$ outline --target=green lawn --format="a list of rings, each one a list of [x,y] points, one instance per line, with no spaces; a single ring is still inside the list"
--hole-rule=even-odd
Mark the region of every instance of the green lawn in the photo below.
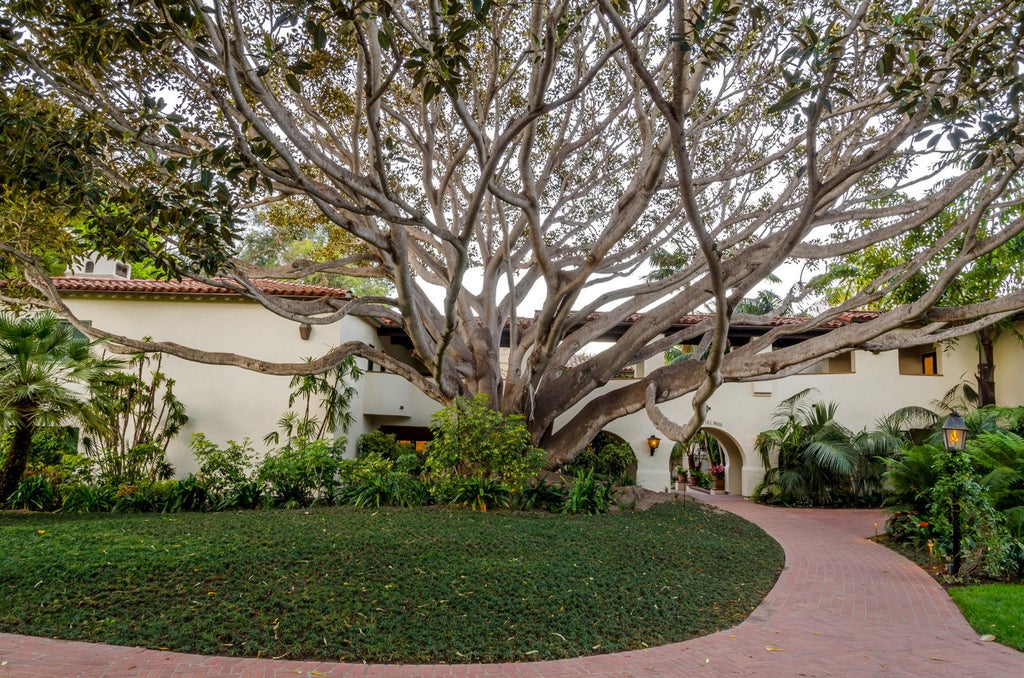
[[[1024,652],[1024,585],[1016,584],[990,584],[965,587],[954,587],[949,589],[949,593],[960,608],[973,628],[981,635],[994,634],[996,641]]]
[[[445,508],[360,510],[348,507],[242,513],[105,515],[0,514],[0,631],[212,654],[371,662],[457,662],[549,659],[619,651],[674,642],[733,626],[747,616],[772,586],[783,565],[782,549],[754,525],[693,503],[671,502],[642,512],[600,516],[564,516],[541,513],[493,512],[482,514]]]

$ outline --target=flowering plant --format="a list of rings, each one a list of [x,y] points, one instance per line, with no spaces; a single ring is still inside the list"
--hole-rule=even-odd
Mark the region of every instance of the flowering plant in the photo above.
[[[725,474],[726,467],[723,465],[712,465],[709,470],[712,477],[717,478],[724,478]]]

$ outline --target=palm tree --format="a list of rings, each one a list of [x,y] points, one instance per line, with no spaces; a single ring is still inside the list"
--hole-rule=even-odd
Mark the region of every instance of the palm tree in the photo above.
[[[109,382],[112,372],[121,364],[119,360],[95,358],[91,353],[92,343],[83,338],[76,338],[70,327],[51,314],[19,319],[0,313],[0,427],[13,431],[10,445],[0,471],[0,501],[4,501],[14,491],[25,469],[34,433],[39,427],[61,425],[73,420],[84,421],[95,417],[96,410],[89,401]],[[101,426],[100,422],[89,421],[91,425]]]
[[[765,477],[754,490],[755,500],[790,505],[828,505],[838,491],[847,489],[856,468],[858,455],[852,432],[835,421],[836,404],[817,402],[808,404],[807,399],[813,389],[806,389],[783,401],[777,409],[773,422],[777,428],[759,433],[754,445],[761,456],[766,470]],[[777,463],[772,465],[773,455]]]

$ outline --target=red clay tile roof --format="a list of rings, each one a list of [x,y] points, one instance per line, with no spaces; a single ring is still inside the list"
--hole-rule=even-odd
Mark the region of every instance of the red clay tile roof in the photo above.
[[[171,295],[237,296],[237,292],[187,279],[178,281],[106,278],[94,277],[54,277],[52,280],[57,290],[63,292],[86,292],[136,294]],[[265,293],[276,296],[312,298],[324,297],[349,299],[353,296],[349,290],[269,279],[258,279],[253,281],[257,288]]]

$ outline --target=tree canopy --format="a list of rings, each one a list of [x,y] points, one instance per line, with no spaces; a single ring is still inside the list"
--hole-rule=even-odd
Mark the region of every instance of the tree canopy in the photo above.
[[[4,89],[51,101],[100,136],[91,161],[107,197],[145,207],[109,227],[84,228],[78,236],[95,248],[154,257],[172,274],[229,276],[218,282],[257,298],[278,315],[323,324],[347,314],[387,320],[403,328],[428,374],[356,341],[308,364],[259,366],[266,372],[323,371],[350,354],[363,355],[401,374],[439,402],[482,393],[503,413],[525,413],[534,442],[547,449],[552,467],[572,456],[604,423],[644,408],[663,434],[682,439],[698,429],[709,397],[721,383],[784,375],[850,348],[884,349],[956,336],[1024,306],[1024,295],[1016,287],[986,301],[939,307],[944,292],[970,263],[1001,248],[1024,229],[1020,214],[1022,1],[863,1],[618,0],[460,3],[456,1],[272,0],[4,0],[1,31]],[[823,272],[830,263],[925,226],[941,230],[934,243],[878,273],[836,304],[820,304],[802,325],[785,324],[727,352],[728,332],[738,304],[781,264],[794,261]],[[313,204],[331,225],[361,242],[361,251],[331,259],[261,267],[231,258],[240,212],[295,195]],[[299,278],[321,272],[387,280],[395,291],[337,305],[261,299],[249,276]],[[928,291],[875,317],[769,352],[771,345],[885,298],[951,247]],[[703,337],[708,348],[700,360],[678,361],[601,393],[582,411],[572,409],[626,366]],[[694,416],[682,426],[662,415],[657,403],[693,393]],[[109,337],[136,350],[168,350],[192,359],[212,360],[198,351],[125,337]],[[572,356],[614,330],[618,340],[569,368]],[[31,255],[22,257],[29,279],[57,305]],[[645,280],[654,252],[670,253],[667,274]],[[677,319],[709,304],[716,314],[698,325],[680,325]],[[780,308],[811,300],[811,285],[780,299]],[[938,219],[956,200],[966,207],[953,219]],[[744,322],[766,322],[769,315],[741,314]]]

